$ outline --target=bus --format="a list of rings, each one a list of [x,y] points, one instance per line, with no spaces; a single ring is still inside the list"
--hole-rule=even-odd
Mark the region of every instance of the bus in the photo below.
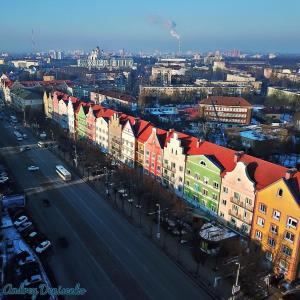
[[[65,181],[67,181],[71,180],[71,176],[70,172],[65,169],[62,165],[57,165],[56,167],[56,171],[59,176]]]

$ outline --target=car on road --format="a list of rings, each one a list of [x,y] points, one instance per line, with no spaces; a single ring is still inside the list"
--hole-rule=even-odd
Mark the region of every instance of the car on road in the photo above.
[[[17,137],[17,141],[23,141],[23,137]]]
[[[38,171],[39,169],[39,167],[37,166],[31,165],[33,166],[29,166],[28,169],[28,171]]]
[[[24,151],[32,149],[28,146],[24,146],[26,147],[20,147],[20,152],[24,152]]]
[[[43,252],[51,246],[51,242],[48,240],[44,240],[46,241],[43,241],[39,244],[37,246],[35,249],[35,250],[37,253],[41,253]]]
[[[28,220],[28,217],[24,215],[21,215],[21,216],[17,218],[14,222],[14,225],[18,227],[19,226]]]

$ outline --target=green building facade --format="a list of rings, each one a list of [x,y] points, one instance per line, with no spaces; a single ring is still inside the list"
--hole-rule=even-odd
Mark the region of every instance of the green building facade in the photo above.
[[[206,155],[192,155],[187,157],[185,172],[184,189],[184,199],[195,207],[207,210],[210,212],[217,214],[218,210],[220,194],[221,182],[221,173],[223,168],[214,156]]]
[[[81,106],[79,111],[77,115],[77,134],[79,139],[86,138],[87,131],[87,127],[86,116],[85,110],[83,106]]]

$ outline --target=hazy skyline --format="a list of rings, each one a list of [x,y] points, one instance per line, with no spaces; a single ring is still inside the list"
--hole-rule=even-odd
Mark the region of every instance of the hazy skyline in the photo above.
[[[233,0],[224,1],[220,0],[210,1],[198,0],[175,1],[177,0],[127,1],[116,0],[112,2],[105,2],[94,0],[81,1],[71,0],[52,1],[48,0],[15,0],[13,4],[8,1],[1,3],[2,12],[0,22],[1,27],[0,36],[0,50],[19,52],[32,50],[30,31],[34,30],[34,38],[36,46],[36,50],[41,51],[52,49],[60,49],[64,50],[77,49],[89,50],[98,45],[105,50],[119,49],[124,48],[129,51],[178,51],[178,42],[175,35],[170,35],[170,29],[175,30],[181,38],[181,47],[184,52],[188,50],[203,51],[218,49],[223,50],[236,49],[268,52],[271,51],[293,53],[300,53],[299,13],[300,9],[300,1],[286,0],[253,0],[249,1]]]

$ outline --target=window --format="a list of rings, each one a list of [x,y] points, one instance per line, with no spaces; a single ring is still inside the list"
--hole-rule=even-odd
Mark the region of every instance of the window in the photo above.
[[[291,217],[289,217],[287,221],[287,226],[292,228],[296,229],[297,225],[297,222],[299,222],[295,219]]]
[[[176,164],[175,163],[171,163],[171,167],[174,168],[176,167]]]
[[[246,199],[246,204],[251,205],[252,205],[252,199],[251,199],[247,197],[246,197],[245,201]]]
[[[295,236],[293,233],[286,231],[284,236],[285,240],[286,240],[292,243],[294,242]]]
[[[147,149],[146,154],[148,157],[150,153]]]
[[[183,167],[181,165],[179,168],[179,171],[183,172],[181,171],[183,171]]]
[[[267,260],[272,262],[273,256],[271,252],[267,251],[266,252],[265,256]]]
[[[200,178],[199,174],[197,173],[195,173],[194,178],[195,180],[199,180]]]
[[[206,166],[206,165],[205,161],[200,161],[200,164],[204,166]]]
[[[272,237],[268,237],[268,245],[271,247],[275,247],[275,243],[276,244],[274,239]]]
[[[259,203],[259,211],[265,214],[266,214],[267,208],[265,204],[261,203]]]
[[[164,160],[164,163],[167,164],[168,164],[168,160]]]
[[[227,201],[223,199],[222,202],[223,205],[226,205]]]
[[[223,191],[224,193],[228,193],[228,187],[223,186]]]
[[[179,182],[182,182],[183,181],[182,177],[179,177]]]
[[[283,191],[280,187],[280,189],[278,189],[277,195],[278,197],[282,197],[283,195]]]
[[[281,213],[279,211],[275,210],[273,210],[273,218],[276,220],[280,220],[280,215]]]
[[[160,170],[162,168],[159,166],[157,166],[157,170]]]
[[[261,240],[262,240],[262,232],[257,230],[256,229],[255,235],[256,239]]]
[[[198,192],[200,191],[200,187],[198,183],[197,185],[195,182],[194,187],[195,191],[199,191]]]
[[[274,224],[271,224],[270,227],[270,232],[274,234],[278,234],[278,226]]]
[[[220,212],[220,215],[223,219],[224,217],[224,213]]]
[[[285,245],[283,245],[282,249],[282,253],[285,254],[285,255],[290,257],[292,254],[292,249]]]
[[[188,186],[190,186],[190,183],[187,179],[186,184]]]
[[[259,217],[257,219],[257,224],[262,227],[264,227],[265,221],[263,218]]]
[[[204,183],[207,184],[209,183],[209,179],[206,177],[204,177],[203,180]]]
[[[208,191],[205,189],[203,189],[202,194],[207,196],[208,195]]]
[[[213,194],[212,197],[214,200],[217,200],[218,198],[216,194]]]
[[[187,174],[190,175],[191,174],[191,170],[189,169],[187,169]]]
[[[236,200],[240,200],[240,194],[236,192],[234,192],[234,197]]]
[[[280,260],[279,264],[280,272],[283,272],[284,273],[288,271],[288,266],[289,268],[288,262],[285,260]]]
[[[214,188],[217,189],[219,188],[219,183],[218,182],[214,182],[213,185]]]

